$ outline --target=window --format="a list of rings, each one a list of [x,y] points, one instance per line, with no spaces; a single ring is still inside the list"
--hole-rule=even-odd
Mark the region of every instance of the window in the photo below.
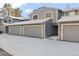
[[[76,10],[75,13],[75,15],[78,15],[78,10]]]
[[[38,15],[34,15],[33,18],[34,19],[38,19]]]
[[[51,17],[51,13],[46,13],[46,18],[47,18]]]
[[[69,16],[69,12],[65,12],[64,15],[65,16]]]
[[[11,20],[8,21],[11,22]]]

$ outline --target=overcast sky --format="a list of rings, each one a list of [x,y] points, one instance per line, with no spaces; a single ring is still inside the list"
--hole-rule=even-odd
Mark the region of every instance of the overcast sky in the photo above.
[[[19,7],[22,11],[22,16],[26,16],[25,17],[30,14],[33,10],[43,6],[48,7],[57,8],[61,9],[72,8],[79,8],[79,3],[11,3],[14,8]],[[5,3],[0,3],[0,7],[2,7],[4,4]]]

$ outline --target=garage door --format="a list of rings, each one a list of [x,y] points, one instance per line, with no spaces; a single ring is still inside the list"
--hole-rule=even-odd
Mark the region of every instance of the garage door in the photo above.
[[[65,25],[67,26],[64,26],[63,31],[64,32],[63,35],[63,39],[68,41],[72,41],[79,42],[79,26],[75,25],[77,26],[70,25],[70,26]]]
[[[9,29],[9,34],[18,35],[20,35],[20,26],[10,26]]]
[[[38,26],[24,26],[24,36],[37,37],[41,37],[42,36],[41,32],[42,34],[41,30],[41,26],[40,25]]]

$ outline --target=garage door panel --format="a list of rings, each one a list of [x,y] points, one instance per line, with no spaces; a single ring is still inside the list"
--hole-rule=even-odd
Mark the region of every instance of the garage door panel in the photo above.
[[[9,29],[9,34],[17,35],[21,35],[31,37],[42,37],[42,25],[23,25],[21,26],[10,26]]]
[[[35,37],[41,37],[41,26],[34,26],[32,27],[24,27],[24,36],[28,36]]]
[[[63,31],[64,29],[63,34],[63,36],[64,40],[72,41],[79,42],[79,26],[74,26],[76,25],[72,26],[72,25],[67,26],[68,25],[64,26]]]
[[[20,35],[20,26],[13,26],[9,28],[9,34],[18,35]]]

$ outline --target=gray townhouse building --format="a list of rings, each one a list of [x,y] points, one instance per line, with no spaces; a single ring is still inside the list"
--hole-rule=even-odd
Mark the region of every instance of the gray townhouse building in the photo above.
[[[64,17],[63,17],[57,21],[58,23],[58,34],[59,40],[69,41],[78,42],[79,42],[79,8],[70,8],[72,9],[67,9],[63,11],[64,13]]]
[[[57,35],[58,31],[58,26],[56,21],[60,19],[63,15],[63,11],[60,9],[47,7],[40,7],[40,8],[33,10],[33,11],[30,15],[31,19],[34,20],[43,19],[50,18],[52,23],[53,24],[51,24],[53,29],[52,30],[53,35]],[[48,30],[49,30],[49,29],[48,28]]]
[[[57,35],[58,32],[58,36],[60,40],[71,41],[79,42],[79,8],[74,8],[62,10],[54,8],[46,7],[40,7],[42,8],[38,8],[34,10],[33,11],[30,15],[29,15],[31,19],[27,21],[20,22],[16,22],[11,24],[6,25],[9,27],[9,31],[8,34],[19,35],[33,37],[45,38],[55,35]]]
[[[63,11],[59,9],[47,7],[40,7],[40,8],[33,10],[33,11],[30,15],[31,19],[33,20],[42,19],[49,18],[53,21],[52,22],[54,25],[58,23],[55,22],[62,17],[63,13]]]
[[[55,8],[45,7],[41,7],[39,8],[38,8],[34,10],[33,11],[29,16],[30,18],[30,20],[21,22],[17,22],[10,24],[7,26],[5,27],[9,27],[9,29],[8,34],[19,35],[25,36],[36,37],[44,38],[49,37],[54,35],[58,35],[59,34],[60,36],[59,32],[60,34],[60,30],[57,29],[60,27],[60,24],[56,22],[63,17],[74,16],[78,15],[79,13],[78,7],[77,9],[69,9],[63,10]]]
[[[45,38],[55,35],[59,34],[58,33],[58,26],[56,21],[62,17],[63,11],[59,9],[47,7],[41,7],[39,8],[38,8],[34,10],[33,11],[29,16],[30,18],[30,20],[21,22],[17,22],[7,25],[9,27],[9,31],[8,34],[19,35],[33,37]]]

